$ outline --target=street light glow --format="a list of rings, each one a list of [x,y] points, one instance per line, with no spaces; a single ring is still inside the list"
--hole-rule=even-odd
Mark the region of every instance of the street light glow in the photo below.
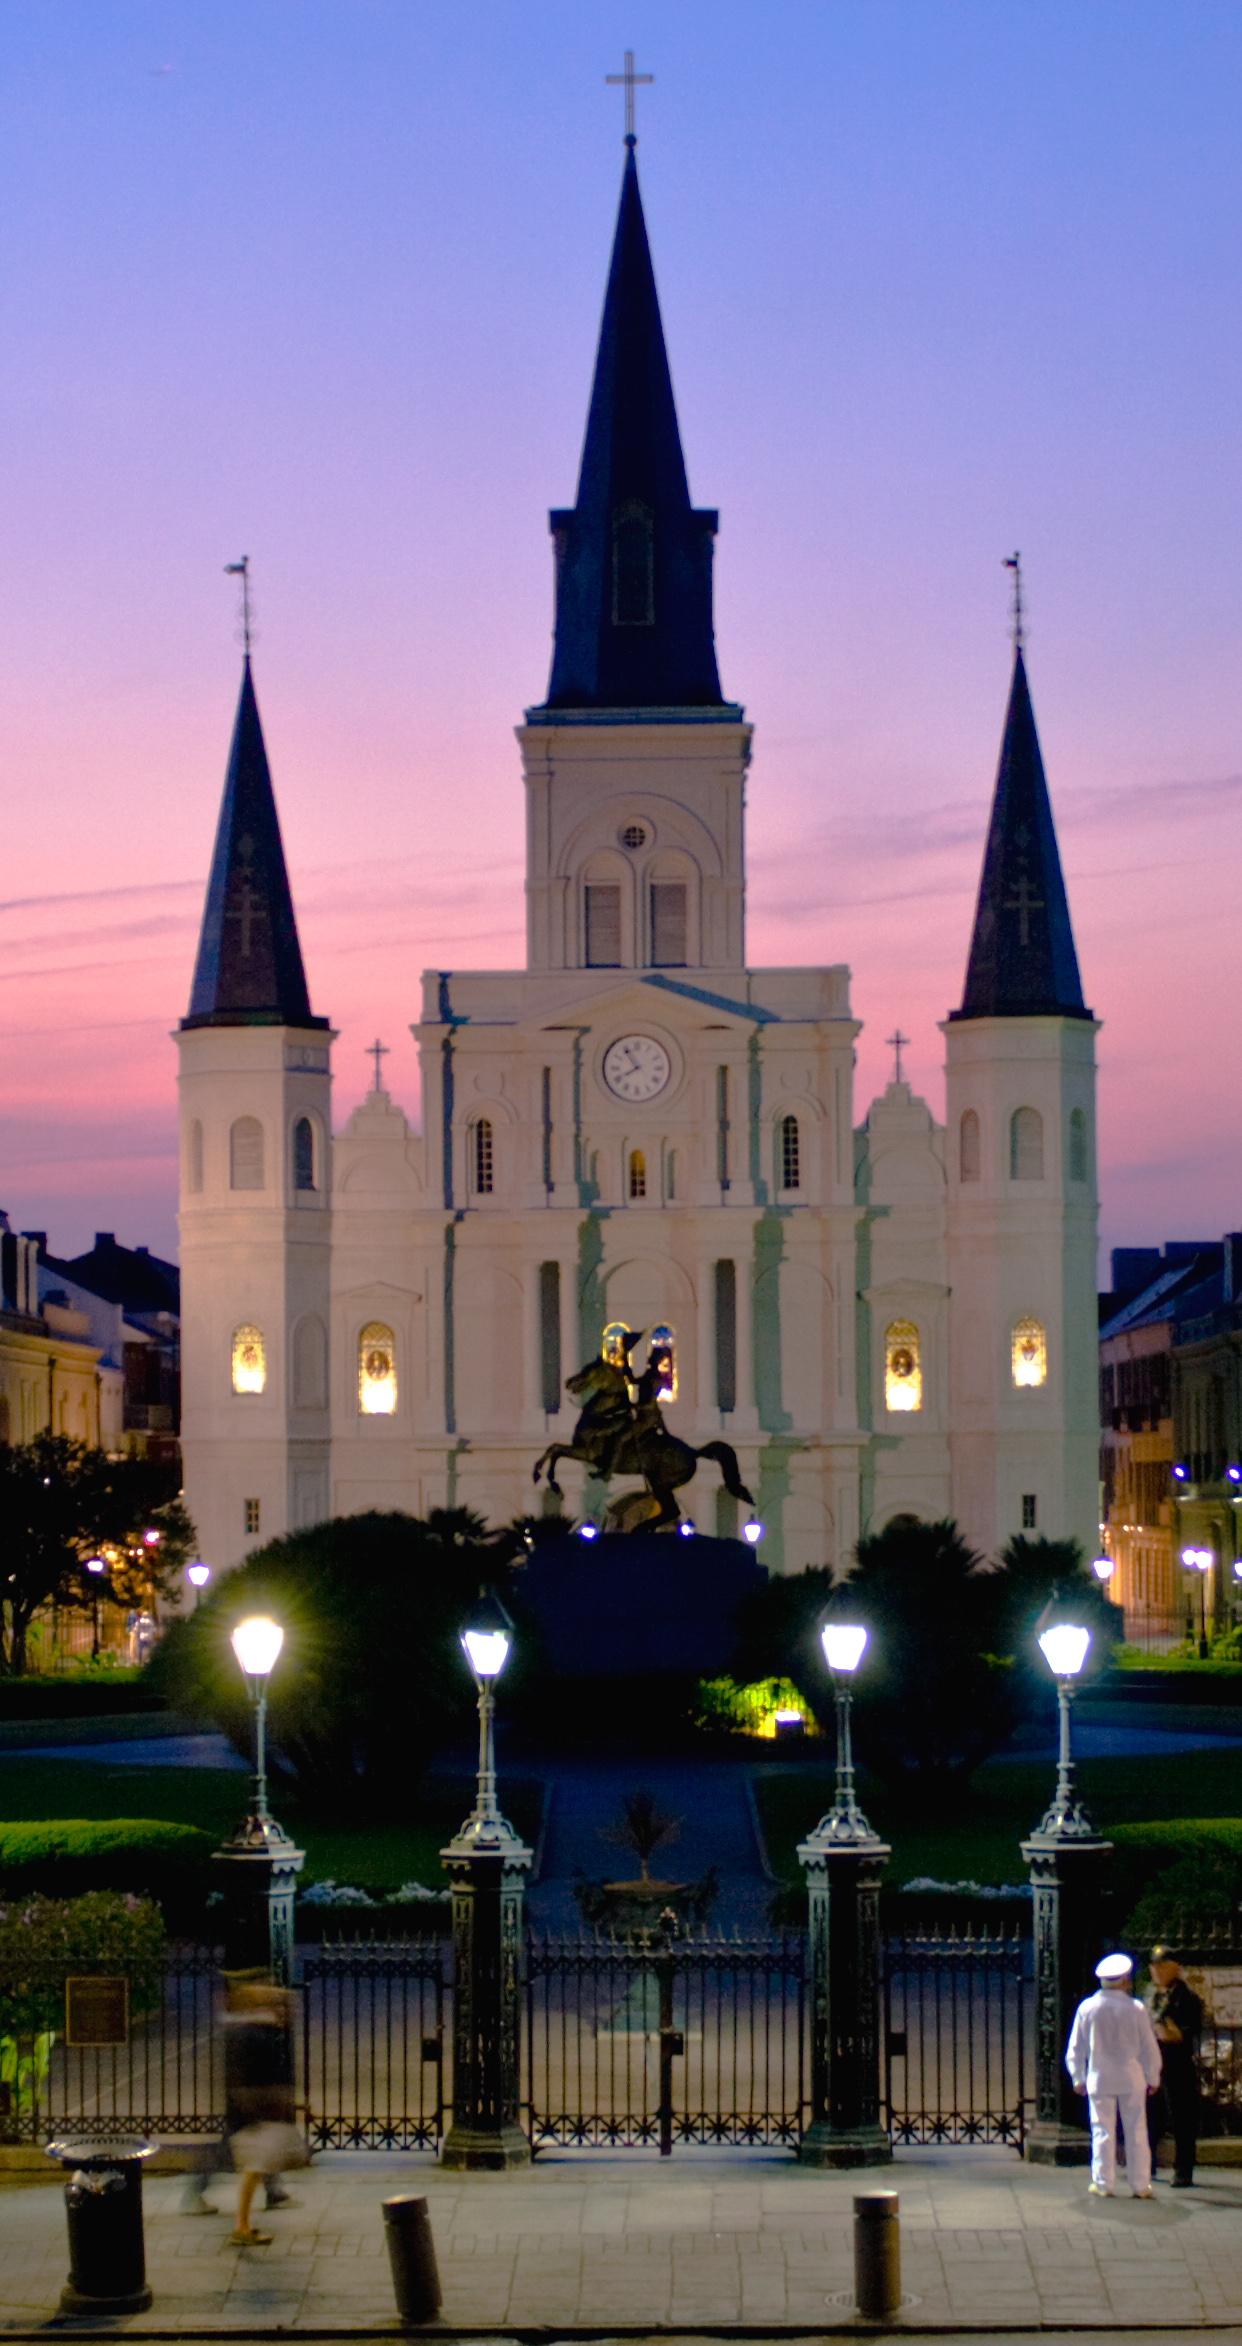
[[[187,1578],[196,1589],[205,1586],[210,1577],[210,1567],[199,1559],[187,1565]]]
[[[1199,1570],[1205,1572],[1211,1569],[1214,1559],[1213,1550],[1206,1548],[1187,1546],[1181,1552],[1181,1561],[1186,1568]]]
[[[504,1630],[499,1629],[491,1631],[468,1629],[462,1632],[462,1642],[476,1677],[484,1681],[492,1679],[499,1675],[505,1664],[510,1646],[510,1638]]]
[[[868,1632],[866,1627],[831,1621],[821,1629],[821,1644],[829,1671],[852,1673],[858,1666],[868,1641]]]
[[[106,1561],[101,1557],[96,1556],[86,1559],[85,1568],[88,1572],[96,1575],[103,1574],[106,1570]]]
[[[240,1666],[248,1677],[267,1678],[283,1646],[284,1631],[279,1624],[267,1617],[252,1617],[238,1624],[233,1630],[231,1641]]]
[[[1074,1678],[1082,1671],[1091,1639],[1091,1633],[1087,1628],[1067,1623],[1061,1623],[1050,1627],[1040,1635],[1038,1642],[1050,1669],[1057,1678]]]
[[[752,1518],[743,1528],[743,1539],[753,1546],[757,1545],[764,1535],[764,1525],[757,1519]]]
[[[1093,1570],[1098,1579],[1102,1582],[1107,1582],[1113,1575],[1115,1568],[1115,1560],[1106,1555],[1100,1554],[1093,1561]]]

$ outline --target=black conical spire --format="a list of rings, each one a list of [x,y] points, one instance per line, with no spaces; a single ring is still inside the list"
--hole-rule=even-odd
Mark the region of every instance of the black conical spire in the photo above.
[[[962,1005],[952,1018],[1053,1015],[1087,1018],[1049,798],[1021,646],[1017,652],[981,880]]]
[[[274,1024],[325,1029],[329,1021],[312,1017],[250,661],[246,657],[196,961],[189,1014],[182,1022],[183,1028]]]
[[[546,705],[551,709],[723,708],[714,650],[712,603],[712,545],[718,514],[692,509],[631,138],[627,137],[623,182],[575,508],[549,515],[556,548],[556,619],[554,655]]]

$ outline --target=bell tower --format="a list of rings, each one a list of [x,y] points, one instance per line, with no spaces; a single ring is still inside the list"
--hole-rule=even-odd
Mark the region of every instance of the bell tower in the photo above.
[[[575,506],[549,515],[555,553],[555,638],[548,693],[519,730],[527,795],[528,969],[741,969],[744,965],[743,801],[751,734],[741,707],[723,699],[716,663],[713,618],[713,551],[718,515],[692,506],[639,187],[633,133],[627,133],[622,188]]]
[[[323,1519],[329,1511],[330,1030],[327,1019],[312,1016],[250,661],[247,651],[188,1012],[178,1031],[185,1493],[204,1559],[220,1571],[275,1535]]]
[[[1099,1025],[1085,1005],[1018,626],[1012,681],[962,1003],[945,1022],[948,1283],[949,1287],[952,1511],[965,1534],[984,1554],[996,1554],[1015,1533],[1077,1538],[1090,1557],[1098,1541],[1095,1036]]]

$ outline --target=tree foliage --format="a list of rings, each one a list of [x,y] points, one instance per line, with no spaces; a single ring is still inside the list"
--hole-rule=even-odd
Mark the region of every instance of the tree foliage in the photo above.
[[[179,1476],[175,1466],[134,1456],[115,1457],[63,1435],[43,1433],[24,1445],[0,1445],[0,1669],[16,1677],[26,1671],[28,1628],[37,1611],[49,1603],[86,1606],[102,1594],[124,1604],[146,1604],[172,1593],[194,1541],[194,1529],[177,1496]],[[93,1576],[86,1572],[87,1558],[103,1558],[106,1572]]]
[[[145,1679],[179,1710],[215,1721],[244,1756],[250,1753],[252,1728],[247,1693],[229,1641],[233,1626],[251,1614],[271,1615],[284,1628],[285,1642],[268,1686],[269,1762],[274,1778],[295,1792],[303,1814],[324,1819],[402,1814],[433,1751],[469,1721],[476,1695],[459,1643],[460,1622],[483,1584],[505,1579],[502,1551],[479,1518],[460,1508],[433,1512],[427,1520],[381,1512],[336,1519],[268,1543],[225,1577],[191,1616],[172,1625],[149,1665]]]
[[[855,1729],[859,1755],[880,1775],[931,1801],[950,1783],[960,1783],[1008,1738],[1019,1718],[1037,1704],[1051,1683],[1036,1644],[1038,1618],[1053,1595],[1070,1599],[1093,1634],[1092,1659],[1101,1661],[1121,1633],[1118,1611],[1108,1603],[1075,1543],[1015,1538],[997,1565],[976,1555],[952,1521],[926,1524],[900,1519],[858,1542],[855,1563],[845,1579],[850,1611],[869,1629],[869,1644],[856,1682]],[[821,1614],[838,1586],[827,1569],[770,1581],[748,1601],[741,1616],[741,1671],[750,1678],[787,1672],[822,1724],[831,1724],[833,1697],[817,1635]]]
[[[645,1883],[650,1880],[650,1859],[660,1848],[670,1846],[680,1838],[681,1820],[662,1810],[653,1791],[642,1788],[621,1798],[621,1816],[615,1823],[600,1829],[600,1838],[614,1846],[628,1851],[638,1859],[640,1866],[640,1879]]]

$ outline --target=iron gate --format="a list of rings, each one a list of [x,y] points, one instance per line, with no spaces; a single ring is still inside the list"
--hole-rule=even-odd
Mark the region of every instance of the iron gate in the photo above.
[[[890,2136],[895,2143],[1007,2143],[1022,2151],[1027,2095],[1027,2054],[1033,2019],[1033,1975],[1031,1938],[984,1934],[903,1935],[886,1940],[884,1960],[885,2090]]]
[[[410,2149],[435,2147],[444,2131],[448,2081],[446,1949],[440,1940],[333,1945],[303,1959],[301,1968],[305,2095],[312,2148]]]
[[[747,2144],[796,2143],[806,2111],[807,2043],[805,1939],[793,1933],[752,1940],[709,1938],[659,1940],[527,1939],[523,2104],[533,2149],[552,2142],[612,2147],[654,2145],[666,2156],[676,2142]]]

